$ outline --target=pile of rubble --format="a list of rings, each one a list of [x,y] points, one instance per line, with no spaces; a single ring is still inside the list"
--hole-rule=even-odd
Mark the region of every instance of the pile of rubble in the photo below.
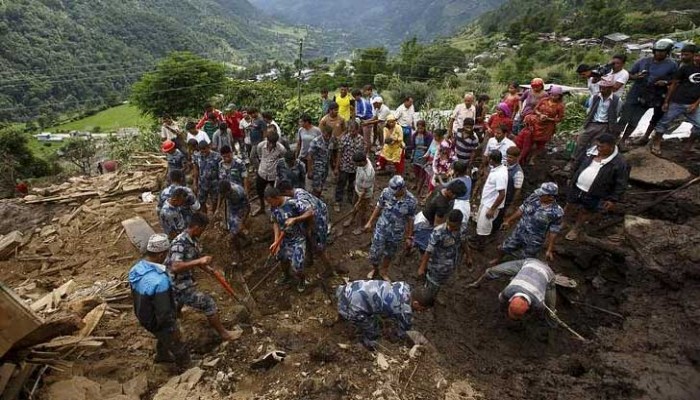
[[[127,242],[122,221],[140,215],[155,220],[154,204],[141,200],[141,192],[159,190],[166,165],[159,156],[148,156],[148,171],[141,170],[113,173],[92,177],[73,178],[62,184],[33,190],[33,194],[22,199],[26,205],[51,206],[52,217],[42,226],[27,226],[0,237],[0,261],[9,260],[4,265],[5,272],[24,279],[11,288],[0,284],[0,308],[8,318],[7,330],[3,327],[3,338],[0,342],[0,355],[4,355],[5,363],[0,366],[0,391],[4,400],[33,393],[46,370],[69,371],[76,360],[100,349],[112,336],[101,336],[94,333],[103,318],[116,317],[132,308],[129,289],[124,272],[100,277],[99,266],[114,265],[114,271],[119,271],[119,266],[137,259],[141,252],[132,247],[132,251],[124,251],[124,245],[118,245],[122,238]],[[126,393],[128,398],[138,398],[142,393]],[[80,390],[86,393],[95,388],[90,385],[90,390]],[[94,274],[83,274],[93,269]]]

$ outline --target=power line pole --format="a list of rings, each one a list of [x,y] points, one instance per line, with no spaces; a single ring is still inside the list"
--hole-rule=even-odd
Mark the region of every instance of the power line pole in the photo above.
[[[302,60],[303,42],[303,38],[299,38],[299,47],[298,70],[298,99],[299,115],[301,115],[302,110],[301,97],[302,75]]]

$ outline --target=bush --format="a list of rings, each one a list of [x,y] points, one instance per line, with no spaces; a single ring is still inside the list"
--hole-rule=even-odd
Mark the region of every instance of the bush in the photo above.
[[[3,197],[11,196],[14,192],[15,180],[45,176],[50,174],[54,171],[48,161],[34,156],[28,145],[28,137],[18,129],[12,128],[8,128],[0,131],[0,194]]]
[[[275,119],[278,123],[288,139],[292,140],[298,129],[298,121],[300,116],[305,113],[310,115],[314,124],[322,117],[322,109],[320,99],[316,94],[308,94],[301,97],[301,108],[297,97],[294,97],[285,104],[276,115]]]
[[[409,96],[413,97],[414,101],[414,106],[417,112],[427,103],[434,103],[436,95],[435,89],[429,84],[422,82],[402,82],[396,86],[396,95],[394,99],[397,102],[401,102],[404,97]],[[396,108],[399,104],[391,104],[393,105],[386,104],[391,108]]]

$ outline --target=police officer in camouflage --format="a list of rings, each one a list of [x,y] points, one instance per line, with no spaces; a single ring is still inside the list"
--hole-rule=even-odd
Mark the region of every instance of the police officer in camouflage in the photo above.
[[[317,197],[321,197],[327,179],[330,166],[331,151],[330,149],[332,129],[330,126],[323,126],[322,135],[317,137],[311,141],[307,157],[308,159],[307,164],[310,168],[307,172],[307,177],[312,180],[312,193]]]
[[[247,168],[243,160],[239,156],[234,154],[232,149],[228,146],[224,146],[220,149],[222,158],[219,164],[218,177],[220,181],[232,182],[244,187],[248,191]]]
[[[545,182],[527,198],[515,213],[506,219],[501,228],[506,229],[519,219],[515,228],[499,249],[498,257],[490,262],[492,266],[498,264],[506,254],[519,258],[535,258],[546,244],[546,251],[545,256],[547,261],[552,261],[554,257],[553,249],[557,234],[561,231],[564,214],[563,209],[557,204],[556,199],[558,188],[554,182]]]
[[[218,199],[219,166],[222,159],[220,154],[211,150],[209,142],[204,141],[200,141],[198,145],[199,154],[193,155],[194,173],[194,190],[198,195],[198,199],[201,205],[201,211],[206,214],[207,212],[207,201],[211,200],[213,211],[216,211],[216,203]]]
[[[279,286],[292,283],[292,274],[296,279],[298,292],[303,292],[309,282],[305,279],[304,268],[304,263],[306,255],[307,237],[304,227],[304,222],[308,222],[313,218],[314,212],[308,203],[281,194],[277,188],[268,186],[265,190],[265,201],[271,206],[271,217],[274,234],[274,241],[270,248],[271,253],[281,261],[283,274],[276,282]]]
[[[215,301],[211,296],[197,290],[193,270],[198,267],[210,274],[214,272],[211,266],[212,256],[203,256],[199,238],[205,230],[209,222],[208,216],[201,213],[196,213],[192,217],[188,227],[172,241],[166,263],[173,279],[175,299],[179,309],[186,305],[204,314],[212,326],[225,341],[236,339],[233,333],[225,329],[221,323]]]
[[[200,205],[193,191],[185,185],[185,173],[181,170],[172,170],[169,174],[171,184],[161,191],[157,203],[156,211],[158,215],[165,204],[177,188],[181,188],[185,190],[187,194],[185,203],[182,207],[182,212],[185,218],[185,222],[188,223],[192,214],[200,209]]]
[[[338,286],[335,293],[338,303],[338,313],[340,317],[352,323],[361,334],[361,343],[371,350],[375,349],[380,333],[380,329],[377,319],[382,316],[395,320],[397,327],[397,336],[401,339],[406,337],[406,332],[411,329],[413,312],[418,312],[433,305],[434,300],[424,288],[412,290],[409,284],[402,282],[390,282],[379,280],[357,280]]]
[[[243,231],[243,227],[250,213],[250,204],[245,189],[240,184],[230,181],[223,180],[219,182],[220,201],[226,201],[226,226],[231,237],[231,243],[233,251],[238,254],[238,258],[242,258],[242,244],[240,239],[246,239]],[[222,210],[219,207],[219,212]]]
[[[469,246],[465,243],[466,239],[466,232],[462,230],[463,213],[459,210],[451,210],[447,217],[447,222],[436,227],[431,234],[428,245],[421,259],[418,271],[419,278],[424,278],[426,283],[426,287],[433,298],[437,295],[440,289],[449,279],[452,275],[459,261],[464,257],[467,265],[471,265],[471,256],[469,250]]]
[[[367,232],[371,229],[375,221],[377,222],[373,235],[369,256],[369,260],[373,268],[367,278],[373,279],[378,272],[383,280],[389,280],[388,269],[391,261],[397,252],[402,241],[405,241],[405,249],[410,249],[413,242],[413,220],[417,207],[417,199],[407,190],[405,180],[399,175],[395,175],[390,179],[388,187],[383,190],[371,217],[365,226]]]

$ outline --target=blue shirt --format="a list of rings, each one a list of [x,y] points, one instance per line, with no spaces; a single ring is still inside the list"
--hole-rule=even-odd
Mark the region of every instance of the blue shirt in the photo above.
[[[361,97],[360,100],[356,100],[355,104],[356,116],[363,120],[369,120],[374,116],[372,111],[373,107],[371,103],[367,100]]]
[[[453,273],[460,250],[462,241],[460,229],[453,231],[448,230],[446,222],[436,227],[431,234],[429,242],[426,250],[430,255],[427,271],[427,279],[437,285],[441,285],[445,283]]]
[[[677,64],[672,60],[667,58],[660,62],[653,61],[653,57],[647,57],[637,61],[629,71],[630,75],[637,74],[646,69],[648,72],[645,78],[635,80],[635,81],[627,95],[627,100],[636,103],[638,102],[638,98],[642,93],[643,89],[648,86],[653,84],[659,80],[664,80],[671,81],[678,68]]]
[[[547,205],[543,205],[540,200],[540,196],[533,193],[526,199],[520,207],[520,211],[522,212],[522,216],[516,227],[516,232],[526,235],[529,240],[536,242],[543,243],[547,232],[559,233],[561,231],[564,214],[563,210],[558,204],[554,203]]]

